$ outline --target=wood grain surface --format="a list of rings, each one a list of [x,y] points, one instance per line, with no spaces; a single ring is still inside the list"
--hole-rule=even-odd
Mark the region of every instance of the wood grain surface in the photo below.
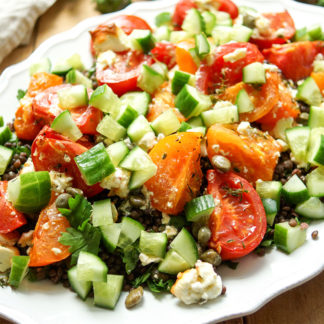
[[[324,273],[323,273],[308,282],[277,297],[255,313],[245,317],[227,321],[221,324],[324,324]],[[20,62],[26,58],[44,41],[51,36],[69,29],[82,20],[99,14],[95,9],[95,5],[93,1],[89,0],[58,0],[55,5],[46,12],[37,22],[30,44],[16,49],[4,60],[0,66],[0,72],[10,65]],[[0,324],[9,324],[9,322],[0,318]],[[230,294],[230,290],[226,293]],[[235,304],[232,308],[235,309]]]

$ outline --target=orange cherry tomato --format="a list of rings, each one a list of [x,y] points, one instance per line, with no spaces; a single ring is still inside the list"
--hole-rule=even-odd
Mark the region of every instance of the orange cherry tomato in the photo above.
[[[33,97],[38,93],[45,90],[46,89],[54,86],[61,85],[63,82],[63,78],[54,74],[52,74],[44,72],[40,72],[33,75],[32,74],[27,92],[30,97]]]
[[[324,72],[322,71],[318,72],[313,72],[312,71],[311,76],[314,80],[318,86],[322,94],[324,94]]]
[[[175,52],[176,58],[176,62],[179,66],[179,70],[193,74],[196,73],[196,72],[198,68],[192,56],[189,51],[189,49],[191,49],[195,47],[195,43],[194,39],[190,39],[182,41],[181,41],[176,44],[176,48]]]

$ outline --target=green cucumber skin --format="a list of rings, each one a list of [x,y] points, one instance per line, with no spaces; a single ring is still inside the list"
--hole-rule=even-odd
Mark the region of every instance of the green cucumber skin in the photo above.
[[[143,253],[147,255],[162,258],[164,258],[166,252],[167,242],[167,235],[164,233],[150,233],[143,231],[141,233],[139,244],[139,250]]]
[[[199,219],[203,217],[208,216],[212,213],[215,207],[215,204],[214,199],[212,195],[204,195],[206,196],[202,196],[195,198],[186,204],[185,209],[186,218],[188,221],[195,222],[199,220]]]
[[[92,282],[90,281],[81,281],[77,280],[77,268],[75,265],[74,267],[68,270],[68,279],[70,284],[72,288],[82,300],[86,300],[89,293],[92,287]]]
[[[9,284],[13,287],[18,288],[22,280],[23,280],[28,268],[28,265],[30,258],[29,256],[23,256],[19,255],[17,256],[13,256],[11,261],[12,263],[11,269],[9,277]]]
[[[173,275],[176,275],[180,272],[184,271],[190,268],[191,267],[182,256],[179,255],[175,250],[171,249],[166,253],[166,255],[164,259],[160,264],[158,268],[159,271],[165,273]]]

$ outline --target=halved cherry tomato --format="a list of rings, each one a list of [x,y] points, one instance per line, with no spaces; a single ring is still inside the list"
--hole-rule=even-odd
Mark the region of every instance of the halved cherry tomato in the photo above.
[[[178,42],[176,45],[175,56],[176,54],[176,62],[179,66],[179,70],[182,71],[194,74],[197,70],[198,68],[192,56],[189,51],[189,49],[191,49],[195,47],[195,40],[192,38],[190,39]]]
[[[15,113],[14,127],[17,137],[21,139],[26,140],[32,141],[37,135],[43,126],[43,123],[37,120],[34,115],[32,105],[32,99],[27,96],[20,100],[20,106]]]
[[[322,41],[310,42],[312,41],[305,41],[303,42],[296,42],[288,44],[280,45],[267,49],[263,50],[263,54],[268,61],[273,64],[279,67],[287,79],[291,79],[295,82],[304,78],[310,75],[313,69],[313,62],[317,54],[324,53],[324,42]]]
[[[0,211],[1,209],[0,216],[0,234],[4,234],[9,233],[27,223],[26,219],[23,214],[15,209],[12,204],[8,201],[7,196],[7,192],[8,182],[6,181],[0,181]]]
[[[163,41],[155,44],[155,46],[151,51],[152,56],[157,60],[167,65],[168,69],[172,69],[176,64],[175,54],[175,50],[176,46],[172,43],[167,41]]]
[[[252,36],[250,41],[258,46],[260,50],[267,48],[269,48],[274,44],[283,44],[285,43],[294,36],[296,30],[295,27],[294,22],[288,11],[286,11],[275,13],[263,13],[260,15],[269,21],[269,27],[265,32],[261,34],[257,37]],[[278,36],[278,32],[281,34]]]
[[[50,125],[52,121],[64,110],[59,106],[58,91],[64,88],[71,87],[71,85],[67,84],[62,85],[49,88],[44,91],[37,94],[33,100],[33,112],[35,117],[41,124],[45,124]],[[97,134],[96,128],[99,122],[101,121],[103,114],[100,110],[90,106],[86,106],[82,107],[76,108],[70,110],[71,112],[72,118],[80,129],[83,134],[89,134],[93,135]]]
[[[172,18],[173,23],[178,27],[181,27],[187,13],[190,9],[197,8],[197,7],[194,1],[192,0],[180,0],[176,5]]]
[[[200,166],[200,148],[201,136],[197,133],[191,133],[187,132],[168,136],[161,140],[154,147],[149,154],[152,160],[157,166],[158,169],[156,175],[146,182],[145,185],[149,191],[153,193],[151,197],[151,203],[153,207],[162,212],[174,215],[180,213],[183,209],[185,204],[196,196],[200,188],[202,181],[202,174]]]
[[[313,72],[312,71],[311,76],[314,80],[318,86],[322,94],[324,94],[324,72],[322,71],[318,71],[320,72]]]
[[[165,82],[154,94],[154,96],[150,105],[149,106],[149,111],[146,117],[148,121],[152,122],[154,120],[160,115],[167,110],[171,108],[174,112],[178,118],[179,121],[181,122],[185,120],[185,117],[181,114],[179,110],[175,108],[175,104],[174,101],[175,95],[172,95],[170,82]]]
[[[29,267],[36,267],[45,266],[65,259],[70,255],[69,246],[63,245],[58,241],[62,232],[65,232],[68,227],[70,227],[69,221],[63,216],[59,212],[56,207],[55,202],[41,211],[35,229],[33,237],[32,246],[29,253],[30,257]]]
[[[46,125],[44,127],[34,141],[32,147],[32,158],[36,171],[52,171],[63,172],[72,177],[73,179],[73,186],[81,189],[87,197],[91,197],[97,194],[103,190],[99,184],[91,186],[86,185],[74,160],[74,157],[83,153],[89,149],[84,145],[85,139],[78,143],[73,142],[66,137],[54,131]],[[88,147],[91,145],[89,142]]]
[[[237,125],[227,125],[215,124],[208,129],[207,136],[207,150],[209,159],[212,160],[213,156],[220,154],[228,158],[231,162],[231,170],[245,178],[250,182],[254,183],[259,179],[266,181],[272,180],[274,170],[280,155],[280,147],[274,139],[269,135],[257,129],[242,131],[238,132]]]
[[[132,91],[137,89],[137,80],[141,72],[143,63],[150,65],[153,63],[153,59],[149,56],[137,51],[130,51],[126,52],[117,54],[114,64],[103,69],[97,69],[96,74],[99,85],[106,84],[111,87],[116,94],[120,96],[127,92]]]
[[[230,0],[217,0],[215,1],[219,3],[218,11],[223,11],[229,13],[232,19],[234,19],[238,17],[239,12],[238,8],[235,4],[235,3]]]
[[[261,86],[260,88],[256,88],[251,85],[241,82],[237,84],[226,89],[224,93],[219,96],[220,99],[230,101],[235,105],[236,98],[239,91],[243,89],[247,92],[255,108],[250,112],[240,114],[240,119],[246,121],[253,122],[259,119],[269,113],[274,107],[278,103],[279,95],[279,88],[280,78],[277,72],[268,72],[266,79],[266,83]]]
[[[265,212],[260,198],[250,183],[243,178],[231,172],[223,174],[213,170],[208,170],[207,175],[208,185],[207,192],[212,195],[218,203],[210,217],[209,224],[212,234],[211,240],[209,242],[209,246],[217,251],[221,256],[223,260],[227,260],[239,258],[248,254],[256,248],[262,240],[266,232],[267,225]]]
[[[33,97],[38,93],[45,90],[46,89],[54,86],[61,85],[63,82],[63,78],[53,74],[51,74],[44,72],[38,72],[40,73],[36,73],[31,77],[27,93],[31,97]]]

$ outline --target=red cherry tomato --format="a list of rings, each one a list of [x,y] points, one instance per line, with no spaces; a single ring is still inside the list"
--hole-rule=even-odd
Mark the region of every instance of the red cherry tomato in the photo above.
[[[7,196],[7,192],[8,182],[6,181],[0,181],[0,211],[1,209],[0,218],[0,234],[6,234],[11,232],[18,228],[27,223],[26,219],[22,213],[16,210],[13,206],[8,200]]]
[[[190,9],[197,8],[197,7],[194,1],[192,0],[180,0],[176,5],[173,15],[172,20],[175,25],[179,27],[181,27],[187,13]]]
[[[273,13],[263,13],[262,17],[269,20],[269,27],[266,32],[257,37],[251,37],[250,41],[258,46],[260,50],[267,48],[269,48],[274,44],[283,44],[285,43],[294,36],[296,29],[293,20],[288,11]],[[280,32],[280,36],[277,35],[278,32]]]
[[[141,72],[142,66],[144,64],[152,65],[153,59],[149,56],[137,51],[130,51],[126,52],[117,54],[114,64],[103,69],[97,69],[96,74],[99,85],[106,84],[111,87],[116,94],[120,96],[127,92],[132,91],[137,89],[137,80]]]
[[[221,11],[223,11],[229,13],[232,19],[238,18],[237,17],[239,13],[238,7],[230,0],[216,0],[219,4],[218,10]]]
[[[262,240],[266,232],[267,225],[265,212],[260,198],[250,183],[243,178],[231,172],[222,174],[214,170],[207,171],[208,187],[208,193],[211,194],[218,203],[210,217],[209,226],[212,232],[212,236],[209,242],[209,246],[217,251],[221,256],[223,260],[235,259],[245,256],[256,248]]]
[[[157,60],[167,65],[168,69],[172,69],[176,64],[176,57],[175,59],[176,53],[176,48],[175,44],[166,41],[162,41],[155,44],[155,46],[151,51],[152,56]]]
[[[97,194],[103,190],[98,184],[91,186],[86,185],[74,160],[74,157],[87,151],[91,145],[89,142],[86,146],[84,137],[81,142],[73,142],[66,137],[56,132],[46,125],[44,127],[34,141],[32,145],[32,158],[36,171],[52,171],[63,172],[73,178],[73,186],[74,186],[82,190],[86,196],[91,197]]]

